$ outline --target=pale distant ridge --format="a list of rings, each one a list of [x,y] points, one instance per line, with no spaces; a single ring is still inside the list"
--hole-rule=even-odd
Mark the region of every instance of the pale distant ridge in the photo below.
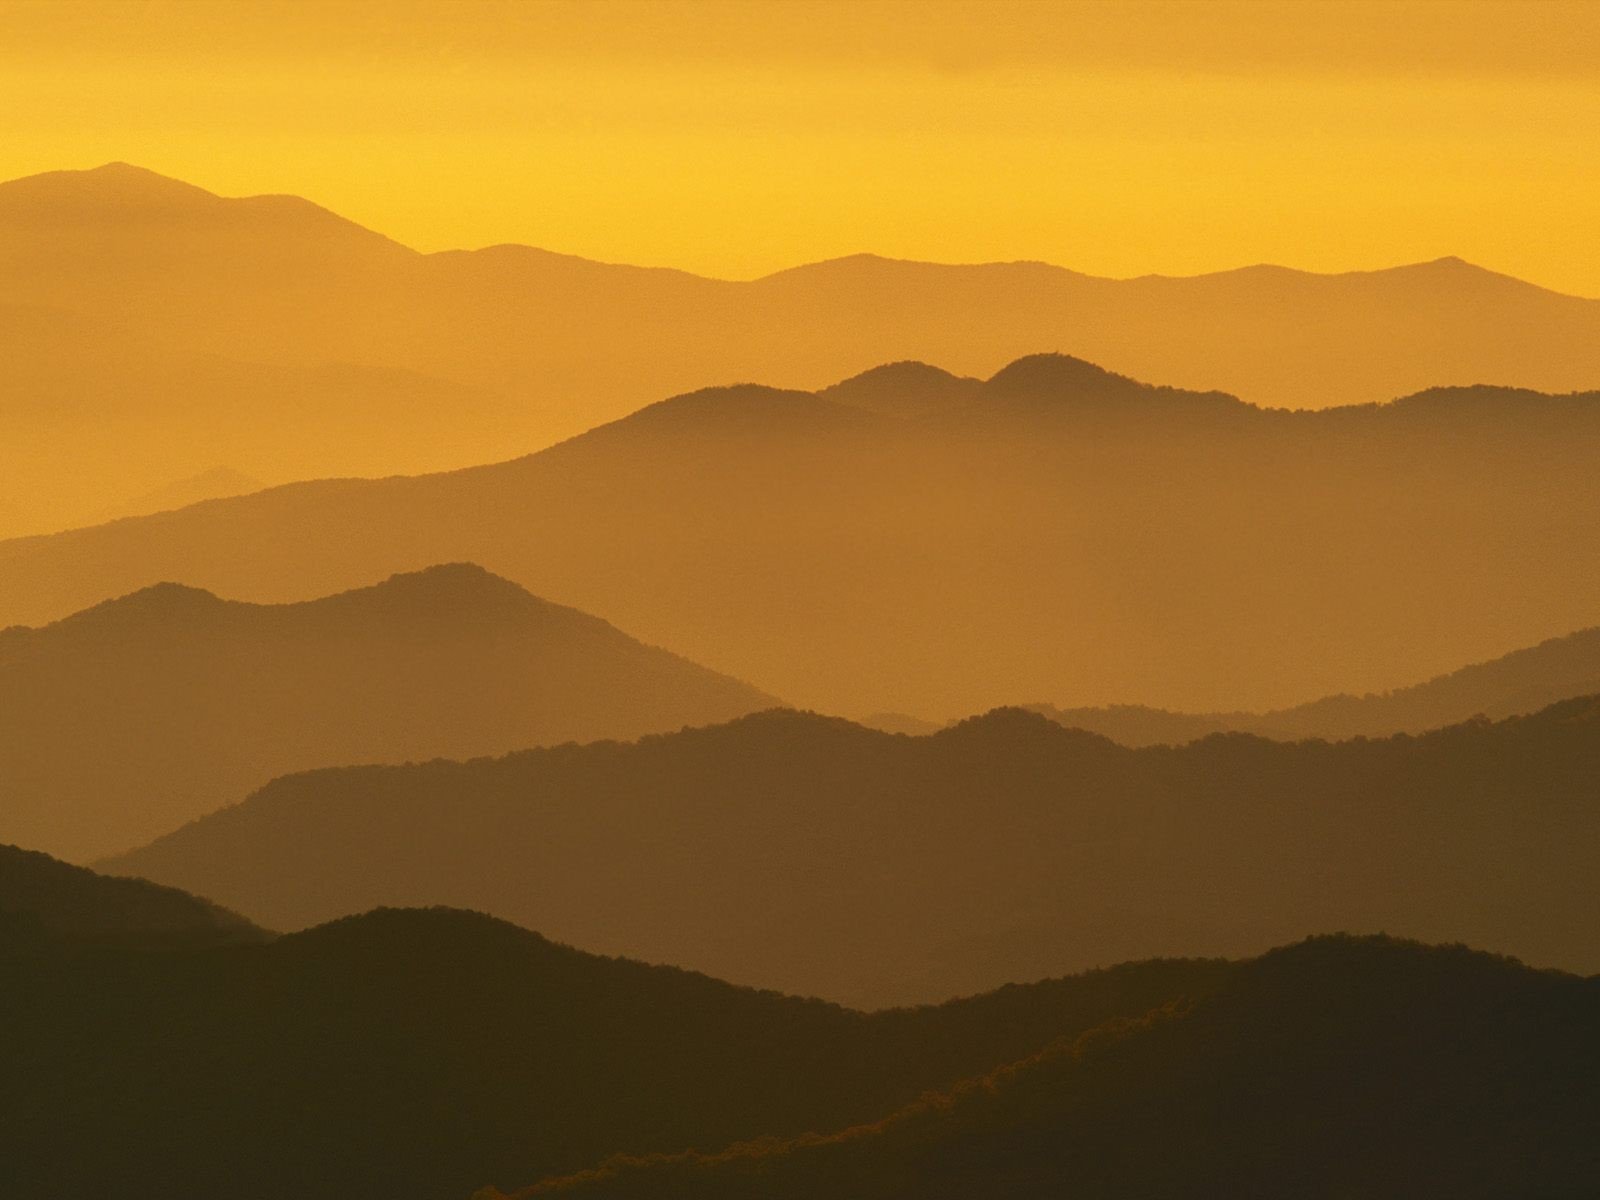
[[[1401,733],[1414,734],[1475,718],[1499,719],[1534,712],[1560,700],[1600,693],[1600,628],[1588,628],[1386,693],[1332,695],[1288,708],[1261,713],[1183,713],[1130,705],[1067,709],[1041,704],[1027,707],[1065,726],[1096,732],[1125,745],[1182,744],[1214,733],[1245,732],[1278,739],[1380,737]]]
[[[227,467],[218,467],[157,488],[95,513],[79,524],[93,525],[123,518],[173,510],[206,500],[244,494],[261,490],[267,485],[258,480]]]
[[[519,245],[421,254],[294,196],[226,198],[124,163],[0,183],[0,325],[22,349],[0,365],[0,389],[17,399],[0,418],[0,536],[56,530],[214,461],[264,480],[426,472],[512,458],[623,416],[660,397],[743,380],[809,392],[890,362],[923,361],[977,380],[1038,351],[1059,350],[1128,378],[1234,395],[1255,406],[1302,408],[1387,401],[1434,386],[1493,384],[1563,393],[1600,382],[1600,301],[1568,297],[1448,258],[1383,270],[1324,275],[1266,266],[1181,278],[1103,279],[1037,262],[932,264],[862,254],[739,282],[609,263]],[[872,380],[856,387],[863,409]]]

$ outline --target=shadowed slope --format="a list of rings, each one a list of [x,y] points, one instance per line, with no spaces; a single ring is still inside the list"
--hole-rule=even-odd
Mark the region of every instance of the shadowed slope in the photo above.
[[[0,835],[82,859],[121,850],[206,812],[285,771],[363,761],[400,761],[499,753],[538,744],[617,737],[720,721],[774,703],[749,686],[632,639],[600,619],[541,600],[476,566],[458,563],[394,577],[379,585],[300,604],[264,606],[225,601],[199,589],[161,583],[41,628],[0,630],[0,789],[7,797]]]
[[[922,1001],[1124,959],[1174,953],[1251,954],[1314,929],[1384,930],[1519,953],[1534,962],[1593,972],[1600,965],[1587,917],[1600,830],[1592,782],[1600,773],[1600,700],[1589,698],[1497,724],[1469,723],[1416,738],[1290,745],[1237,734],[1137,752],[1020,710],[999,710],[923,738],[881,733],[835,719],[780,711],[623,745],[566,746],[473,763],[325,771],[280,778],[251,797],[109,864],[110,868],[201,891],[283,929],[375,905],[435,901],[484,909],[593,949],[691,966],[725,978],[867,1005]]]
[[[1581,1197],[1600,1187],[1600,1082],[1600,980],[1543,974],[1459,948],[1430,948],[1378,939],[1318,938],[1239,966],[1218,993],[1048,1046],[1036,1055],[871,1124],[828,1136],[740,1145],[721,1153],[614,1161],[601,1168],[515,1193],[520,1200],[554,1196],[603,1200],[806,1200],[835,1195],[860,1200],[1035,1200],[1047,1196],[1159,1196],[1182,1200],[1234,1200],[1239,1197],[1495,1200],[1509,1196]]]
[[[1050,1041],[1176,998],[1206,995],[1233,968],[1223,963],[1156,962],[1023,987],[937,1008],[866,1015],[815,1002],[749,991],[679,970],[587,955],[477,914],[437,909],[371,912],[258,946],[155,952],[71,944],[0,945],[0,969],[27,985],[0,988],[1,1153],[9,1194],[44,1200],[112,1191],[131,1200],[210,1200],[222,1194],[255,1200],[432,1200],[578,1168],[620,1150],[644,1154],[864,1121]]]
[[[55,860],[45,854],[0,844],[0,940],[47,937],[106,943],[127,943],[172,946],[265,941],[267,934],[237,915],[178,890],[135,879],[109,877]]]

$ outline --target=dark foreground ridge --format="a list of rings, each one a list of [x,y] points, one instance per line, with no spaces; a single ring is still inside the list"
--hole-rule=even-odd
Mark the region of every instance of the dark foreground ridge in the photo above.
[[[690,972],[586,954],[477,913],[432,909],[376,911],[270,941],[196,945],[96,941],[41,932],[1,940],[0,1147],[8,1198],[50,1200],[114,1194],[127,1200],[431,1200],[546,1181],[523,1195],[773,1200],[945,1198],[1151,1195],[1222,1200],[1244,1195],[1441,1200],[1590,1196],[1600,1184],[1600,983],[1470,951],[1374,938],[1318,938],[1244,962],[1157,960],[997,991],[933,1007],[867,1013],[722,983]],[[127,886],[63,867],[62,882],[36,912],[94,895],[129,894]],[[0,893],[17,900],[12,874],[38,864],[0,855]]]
[[[1358,1195],[1378,1200],[1500,1200],[1506,1196],[1581,1197],[1600,1189],[1600,1082],[1600,981],[1541,973],[1457,947],[1433,948],[1379,938],[1324,937],[1274,952],[1233,969],[1217,992],[1057,1041],[1024,1059],[917,1102],[880,1121],[828,1134],[746,1143],[719,1152],[622,1159],[515,1193],[518,1200],[560,1196],[581,1200],[796,1200],[845,1195],[855,1200],[1028,1200],[1071,1195],[1209,1200],[1291,1195],[1312,1200]]]
[[[0,1155],[8,1200],[41,1200],[113,1193],[128,1200],[436,1200],[583,1168],[618,1152],[665,1152],[865,1122],[1059,1038],[1215,987],[1231,968],[1219,962],[1157,961],[1022,987],[929,1009],[864,1014],[819,1002],[742,989],[682,970],[593,956],[475,913],[436,909],[375,911],[265,943],[195,946],[92,942],[63,937],[0,938],[0,1079]],[[56,863],[83,895],[129,888]],[[0,856],[0,894],[16,898],[16,856]]]
[[[140,879],[111,877],[53,859],[46,854],[0,844],[0,939],[15,946],[49,939],[105,945],[199,946],[263,942],[272,936],[236,914],[174,888],[165,887]]]

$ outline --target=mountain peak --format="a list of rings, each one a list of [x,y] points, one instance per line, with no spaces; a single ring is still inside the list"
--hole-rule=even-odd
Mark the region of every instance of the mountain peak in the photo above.
[[[72,208],[113,206],[138,207],[209,204],[220,200],[216,195],[199,187],[126,162],[116,161],[89,169],[51,171],[0,183],[0,198]]]
[[[1082,387],[1086,384],[1101,388],[1111,385],[1127,388],[1136,388],[1144,386],[1129,378],[1115,374],[1089,361],[1059,352],[1028,355],[1013,361],[991,376],[987,382],[991,389],[1011,392]]]
[[[1061,353],[1040,353],[1015,360],[992,376],[983,386],[987,394],[997,398],[1085,411],[1115,411],[1134,401],[1141,405],[1159,403],[1215,413],[1244,410],[1250,407],[1236,397],[1219,391],[1199,392],[1145,383],[1110,371],[1084,359]]]
[[[142,245],[154,225],[164,238],[172,229],[226,239],[231,253],[250,245],[252,238],[271,237],[270,252],[275,256],[304,244],[325,254],[330,236],[374,254],[413,256],[416,252],[300,196],[280,194],[223,197],[197,186],[120,160],[85,170],[54,171],[0,183],[0,216],[18,228],[45,231],[70,246],[78,246],[83,235],[80,226]]]
[[[222,599],[207,590],[164,580],[121,596],[107,600],[38,629],[14,626],[12,633],[22,632],[29,637],[50,630],[118,630],[133,626],[143,627],[180,623],[185,624],[239,605]]]
[[[918,360],[901,360],[872,367],[823,390],[829,392],[885,383],[942,384],[959,381],[963,378],[943,369]]]
[[[464,612],[481,612],[486,609],[505,610],[537,606],[555,608],[517,584],[474,563],[462,561],[434,565],[413,571],[394,574],[379,583],[308,603],[359,602],[431,612],[458,617]]]
[[[982,385],[978,380],[957,375],[920,361],[906,360],[874,367],[822,390],[818,396],[852,407],[902,417],[915,417],[950,408],[975,398]]]
[[[994,740],[1005,742],[1043,737],[1059,738],[1064,731],[1072,739],[1109,746],[1116,745],[1100,735],[1077,729],[1067,729],[1040,713],[1019,706],[1002,706],[957,722],[932,734],[933,738],[955,741]]]
[[[860,413],[821,394],[748,383],[699,389],[653,403],[622,419],[582,435],[565,445],[573,445],[595,437],[668,428],[697,435],[755,433],[781,430],[798,433],[832,423],[841,417],[861,419]]]
[[[172,581],[161,581],[120,597],[108,601],[87,611],[92,612],[108,609],[155,611],[190,611],[214,608],[228,603],[208,590]]]

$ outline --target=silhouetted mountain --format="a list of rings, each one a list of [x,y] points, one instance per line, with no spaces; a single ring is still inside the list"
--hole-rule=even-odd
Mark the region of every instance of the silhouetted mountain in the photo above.
[[[1452,259],[1334,276],[1263,267],[1190,278],[1101,279],[1033,262],[953,266],[854,256],[739,283],[597,262],[515,245],[421,255],[294,196],[227,199],[122,163],[93,170],[56,172],[0,184],[0,307],[51,314],[47,338],[17,337],[0,377],[14,429],[0,428],[0,448],[26,439],[30,453],[0,456],[0,477],[27,472],[26,510],[4,534],[47,530],[191,471],[195,460],[227,462],[260,478],[416,472],[511,457],[621,415],[654,398],[711,383],[753,379],[808,389],[896,360],[938,361],[960,375],[985,376],[1022,355],[1061,348],[1136,378],[1228,390],[1256,403],[1293,406],[1382,401],[1436,384],[1504,384],[1559,390],[1593,386],[1600,373],[1600,302],[1556,294]],[[901,393],[857,392],[897,404]],[[68,372],[55,351],[70,346]]]
[[[1530,716],[1378,741],[1280,743],[1245,735],[1216,736],[1179,748],[1129,749],[1020,710],[999,710],[920,739],[878,732],[835,719],[778,710],[624,745],[563,746],[477,762],[317,771],[278,779],[251,797],[108,864],[108,868],[191,889],[288,930],[375,905],[439,902],[485,910],[594,950],[689,966],[736,981],[866,1005],[925,1001],[1115,961],[1166,954],[1250,954],[1319,928],[1393,932],[1517,953],[1535,963],[1593,972],[1600,964],[1588,917],[1600,828],[1593,781],[1600,776],[1600,698],[1569,701]]]
[[[137,879],[108,877],[16,846],[0,845],[0,946],[45,938],[165,945],[197,945],[263,941],[268,935],[239,916],[181,891]]]
[[[161,583],[41,628],[0,630],[0,789],[0,835],[71,857],[86,858],[126,849],[243,795],[278,774],[307,767],[496,754],[533,745],[621,737],[725,720],[775,703],[754,688],[632,639],[602,620],[540,599],[474,565],[454,564],[396,576],[376,586],[294,605],[266,606],[225,601],[204,590]]]
[[[1215,994],[1055,1043],[1033,1056],[870,1124],[823,1136],[753,1142],[721,1152],[628,1159],[516,1193],[518,1197],[675,1200],[908,1200],[1027,1200],[1070,1195],[1208,1200],[1292,1196],[1312,1200],[1499,1200],[1509,1196],[1583,1197],[1600,1188],[1600,980],[1540,973],[1461,948],[1430,948],[1378,939],[1320,938],[1241,964]]]
[[[821,390],[817,395],[838,403],[894,417],[924,418],[966,406],[978,400],[985,388],[981,380],[954,375],[924,363],[907,361],[878,367]]]
[[[260,945],[154,951],[42,941],[1,946],[0,1038],[0,1154],[8,1199],[45,1200],[109,1192],[133,1200],[283,1200],[433,1200],[579,1168],[618,1151],[649,1153],[865,1121],[1049,1042],[1172,999],[1207,995],[1233,968],[1221,962],[1156,962],[1023,987],[930,1009],[863,1014],[820,1003],[741,989],[685,971],[587,955],[480,915],[437,909],[369,913]]]
[[[1085,706],[1127,699],[1194,712],[1274,709],[1313,695],[1386,690],[1593,623],[1600,589],[1600,472],[1600,394],[1553,396],[1487,389],[1420,396],[1390,405],[1291,413],[1256,409],[1223,396],[1147,387],[1058,355],[1017,362],[954,409],[918,399],[923,372],[891,371],[913,382],[899,411],[934,410],[924,417],[892,417],[817,395],[749,386],[690,392],[527,458],[438,476],[299,484],[100,528],[0,543],[0,621],[41,622],[166,578],[257,601],[299,600],[430,562],[468,560],[809,706],[832,711],[962,713],[1028,697],[1069,696]]]
[[[1533,712],[1557,701],[1600,692],[1600,629],[1586,629],[1440,676],[1417,685],[1381,694],[1331,696],[1290,708],[1257,714],[1237,713],[1183,714],[1137,706],[1061,709],[1048,705],[1026,706],[1063,725],[1098,733],[1126,745],[1179,744],[1217,732],[1249,732],[1273,738],[1344,738],[1420,732],[1480,716],[1499,718]]]

